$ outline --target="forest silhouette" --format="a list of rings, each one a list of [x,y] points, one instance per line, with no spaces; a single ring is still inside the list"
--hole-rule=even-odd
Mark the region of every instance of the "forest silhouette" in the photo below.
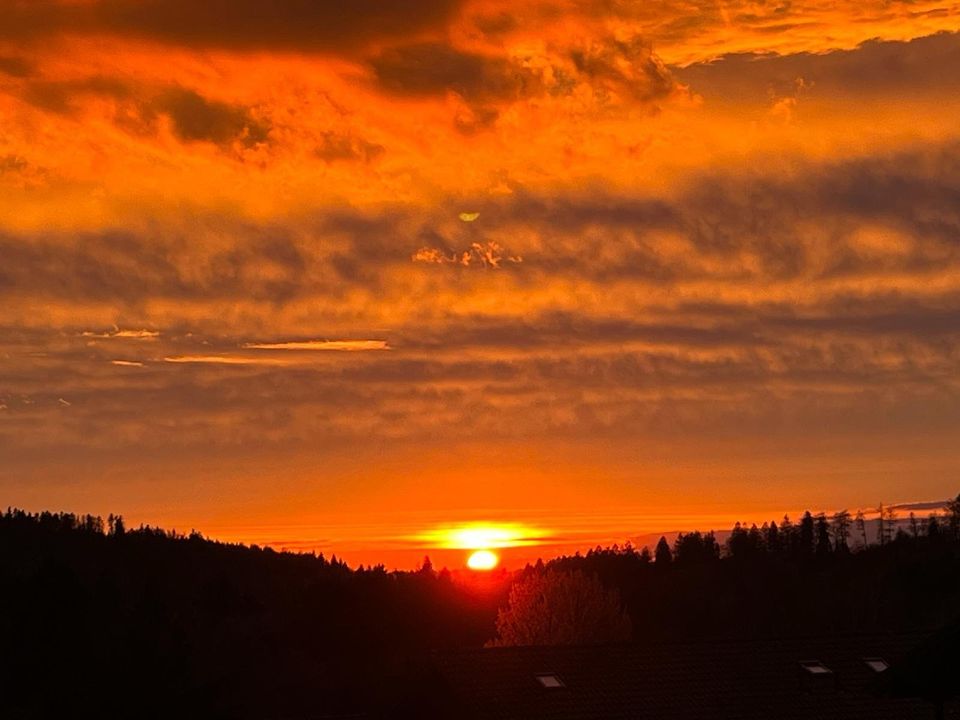
[[[957,621],[960,604],[960,495],[943,514],[899,519],[885,507],[873,542],[862,514],[805,515],[757,526],[735,526],[722,545],[711,531],[683,533],[671,545],[664,537],[654,549],[615,545],[480,577],[435,569],[427,560],[419,570],[388,572],[383,566],[351,568],[337,558],[229,544],[148,527],[126,528],[122,518],[12,510],[0,516],[0,621],[0,683],[6,718],[62,717],[86,707],[110,717],[135,712],[139,717],[276,718],[361,713],[371,717],[429,716],[431,704],[442,701],[433,685],[432,652],[517,643],[668,642],[692,640],[777,638],[793,636],[935,631]]]

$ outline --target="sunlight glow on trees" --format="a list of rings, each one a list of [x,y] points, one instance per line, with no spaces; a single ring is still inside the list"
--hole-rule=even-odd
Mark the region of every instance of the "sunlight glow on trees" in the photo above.
[[[627,641],[631,637],[632,627],[629,616],[624,612],[619,593],[614,589],[606,589],[596,576],[577,571],[550,570],[529,572],[516,581],[511,588],[507,607],[500,609],[497,620],[497,636],[490,646],[537,645],[564,645]]]

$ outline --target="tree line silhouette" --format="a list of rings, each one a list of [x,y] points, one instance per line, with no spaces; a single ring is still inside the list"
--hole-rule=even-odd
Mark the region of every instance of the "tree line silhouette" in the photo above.
[[[737,522],[722,544],[713,532],[679,533],[672,544],[663,536],[653,549],[616,545],[540,563],[523,572],[580,571],[600,577],[605,587],[617,590],[633,627],[632,639],[639,641],[714,638],[769,638],[790,635],[933,630],[960,619],[960,494],[941,513],[933,513],[921,521],[912,513],[900,520],[894,508],[881,506],[872,522],[861,512],[840,511],[830,516],[805,512],[796,523],[788,517],[748,528]]]
[[[736,560],[756,559],[765,555],[796,560],[850,554],[852,541],[856,550],[863,550],[870,545],[865,514],[859,510],[854,517],[848,510],[841,510],[829,517],[824,513],[814,515],[807,510],[795,525],[786,514],[778,526],[777,521],[766,522],[759,529],[755,523],[748,529],[737,521],[722,550],[713,532],[679,533],[672,548],[662,536],[655,549],[655,561],[663,565],[675,561],[681,564],[699,563],[717,560],[722,556]],[[922,522],[910,511],[906,528],[899,522],[897,510],[881,504],[877,512],[876,525],[877,544],[882,547],[895,541],[918,540],[921,536],[935,541],[946,534],[953,539],[960,539],[960,497],[947,503],[947,514],[932,513]]]
[[[214,542],[195,532],[182,534],[151,527],[127,528],[122,518],[10,510],[0,517],[0,715],[5,718],[70,717],[84,707],[106,717],[260,718],[311,717],[362,712],[372,717],[403,717],[400,707],[428,707],[433,700],[422,683],[431,650],[455,646],[480,646],[489,636],[503,591],[478,592],[455,583],[450,573],[424,568],[415,572],[387,572],[383,566],[351,568],[339,558]]]
[[[426,561],[415,571],[389,572],[382,566],[352,568],[336,557],[214,542],[195,532],[183,534],[145,526],[129,529],[122,518],[11,510],[0,516],[0,690],[5,718],[65,716],[79,707],[93,707],[108,717],[135,713],[143,717],[264,718],[364,712],[368,717],[404,717],[409,707],[425,718],[438,698],[430,658],[435,650],[496,644],[631,640],[635,642],[783,637],[788,635],[935,630],[956,620],[960,605],[960,495],[941,516],[899,519],[889,507],[870,519],[846,512],[733,528],[721,543],[713,532],[689,531],[649,549],[623,545],[597,548],[469,582]]]

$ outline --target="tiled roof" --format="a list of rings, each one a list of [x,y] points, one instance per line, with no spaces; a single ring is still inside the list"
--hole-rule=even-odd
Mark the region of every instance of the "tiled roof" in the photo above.
[[[437,667],[460,709],[456,717],[495,720],[912,720],[935,717],[933,706],[921,700],[889,698],[874,693],[878,675],[865,664],[864,658],[881,658],[894,665],[923,639],[915,635],[776,641],[616,645],[608,646],[495,648],[446,654],[437,657]],[[833,673],[805,673],[800,663],[818,660]],[[564,686],[546,688],[537,675],[554,674]],[[957,706],[947,707],[946,718],[960,718]]]

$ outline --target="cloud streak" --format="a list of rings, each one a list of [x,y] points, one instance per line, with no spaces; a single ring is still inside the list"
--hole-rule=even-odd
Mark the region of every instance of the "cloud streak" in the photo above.
[[[300,438],[382,436],[409,443],[457,432],[506,440],[523,438],[718,435],[781,430],[784,434],[851,433],[868,427],[885,432],[943,431],[955,422],[960,338],[955,321],[960,294],[958,147],[948,144],[935,149],[798,167],[792,176],[706,174],[670,196],[644,198],[600,192],[542,195],[521,193],[482,207],[484,236],[512,238],[525,261],[502,273],[443,273],[412,262],[397,237],[414,247],[423,236],[467,232],[447,207],[429,216],[325,216],[279,234],[276,226],[233,225],[208,267],[233,269],[232,278],[206,276],[189,246],[125,236],[113,246],[107,239],[72,246],[54,238],[31,238],[32,261],[7,267],[0,290],[24,320],[4,330],[0,345],[8,355],[7,435],[53,443],[75,431],[47,413],[43,398],[68,397],[86,424],[134,442],[192,443],[224,431],[245,442],[259,431],[260,399],[266,387],[277,433],[259,436],[258,443],[288,443]],[[69,252],[88,252],[93,247],[103,268],[112,246],[121,253],[131,294],[105,295],[100,273],[71,276],[70,295],[63,295],[64,278],[45,263],[50,256],[84,268]],[[110,316],[106,331],[65,331],[56,318],[76,315],[78,303]],[[141,417],[127,409],[145,377],[151,384],[152,416]],[[105,374],[123,341],[123,362],[142,364],[142,372]],[[161,428],[169,417],[193,418],[190,433]],[[362,269],[336,269],[334,259],[344,253],[362,263]],[[316,249],[317,236],[350,240]],[[384,228],[393,228],[392,254],[382,242]],[[288,267],[292,284],[271,284]],[[162,256],[164,283],[153,279]],[[266,233],[287,241],[263,244]],[[37,401],[24,406],[20,392]]]
[[[0,37],[20,39],[41,38],[62,34],[114,35],[138,37],[155,41],[201,48],[207,47],[243,50],[269,50],[340,51],[359,47],[376,40],[403,36],[443,24],[461,4],[458,0],[424,0],[413,13],[406,8],[373,0],[359,0],[348,7],[326,0],[281,0],[277,2],[262,0],[210,0],[202,4],[181,0],[94,0],[82,3],[48,0],[27,3],[5,0],[3,7],[5,21]]]
[[[157,331],[142,329],[139,330],[115,328],[111,331],[101,332],[85,331],[81,333],[81,337],[100,339],[114,339],[155,340],[160,337],[160,333]]]
[[[270,343],[248,343],[242,346],[247,349],[264,350],[305,351],[345,351],[349,352],[362,351],[378,351],[391,349],[386,341],[380,340],[316,340],[312,341],[301,341]]]
[[[435,264],[442,265],[479,266],[484,268],[499,269],[506,263],[518,264],[523,262],[523,258],[519,256],[505,255],[502,247],[496,241],[489,241],[485,243],[472,243],[469,249],[459,252],[446,252],[437,248],[425,247],[421,248],[410,257],[416,263]]]

